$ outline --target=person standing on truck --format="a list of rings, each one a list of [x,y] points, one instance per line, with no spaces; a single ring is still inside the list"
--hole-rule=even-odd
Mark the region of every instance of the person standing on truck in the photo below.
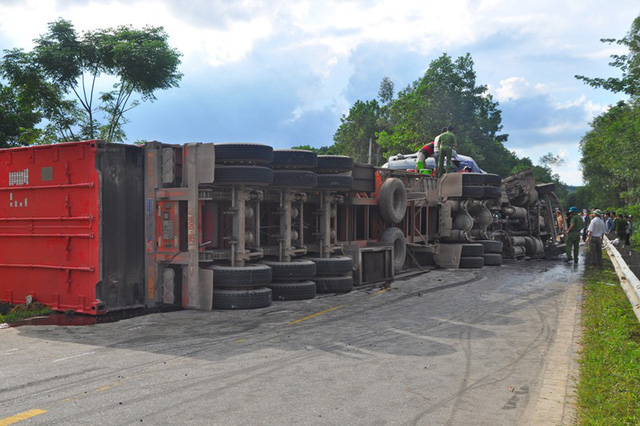
[[[566,262],[570,262],[573,260],[574,264],[578,263],[580,236],[580,232],[584,226],[584,222],[581,217],[579,209],[573,206],[569,210],[569,226],[567,229],[568,234],[566,241]]]
[[[602,211],[597,208],[594,212],[594,217],[591,221],[588,228],[588,234],[586,242],[588,243],[588,259],[587,264],[598,267],[602,267],[603,263],[602,254],[602,237],[605,232],[605,224],[602,218]]]
[[[435,151],[435,141],[432,141],[421,148],[418,152],[417,160],[415,170],[416,173],[424,173],[422,170],[427,171],[425,164],[425,160],[430,157],[434,155]]]
[[[438,177],[440,177],[445,173],[450,173],[452,159],[451,158],[452,154],[452,150],[457,148],[457,141],[456,137],[454,133],[456,129],[452,126],[447,127],[447,131],[439,136],[439,149],[438,168],[437,166],[438,173]],[[443,167],[444,165],[444,160],[445,156],[447,159],[447,163],[446,172]]]

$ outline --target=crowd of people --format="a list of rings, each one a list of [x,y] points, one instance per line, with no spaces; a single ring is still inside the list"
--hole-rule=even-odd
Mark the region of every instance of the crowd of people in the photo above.
[[[566,262],[578,263],[579,246],[583,244],[588,246],[587,264],[596,267],[602,267],[602,240],[605,235],[618,247],[623,247],[630,244],[630,238],[633,232],[633,216],[619,212],[605,211],[595,208],[590,212],[585,209],[581,211],[575,207],[571,207],[567,213]],[[564,218],[558,209],[557,214],[558,223],[560,227]]]

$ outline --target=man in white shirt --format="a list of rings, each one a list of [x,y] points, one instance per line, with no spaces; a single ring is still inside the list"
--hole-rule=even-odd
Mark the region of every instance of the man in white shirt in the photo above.
[[[605,232],[605,224],[602,218],[602,212],[599,208],[593,212],[595,216],[590,222],[587,232],[587,241],[589,245],[587,264],[602,268],[603,263],[602,256],[602,238]]]

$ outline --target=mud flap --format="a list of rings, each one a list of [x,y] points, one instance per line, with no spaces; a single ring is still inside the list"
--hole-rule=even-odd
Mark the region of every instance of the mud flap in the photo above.
[[[434,259],[438,266],[445,268],[454,269],[458,269],[460,261],[462,248],[462,244],[437,244],[434,255]]]

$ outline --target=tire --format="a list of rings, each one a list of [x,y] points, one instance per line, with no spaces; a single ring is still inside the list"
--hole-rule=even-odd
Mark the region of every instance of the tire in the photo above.
[[[350,274],[353,270],[353,259],[348,256],[335,256],[337,257],[323,258],[305,258],[312,261],[316,264],[316,276],[332,276]]]
[[[271,283],[272,279],[272,271],[269,266],[260,264],[255,264],[242,267],[235,267],[220,265],[214,265],[206,267],[213,271],[214,281],[214,288],[237,289],[244,289],[265,286]]]
[[[381,185],[379,200],[379,208],[380,214],[385,221],[389,223],[396,224],[400,222],[404,219],[406,211],[407,195],[405,187],[402,181],[397,178],[389,178]]]
[[[352,276],[338,276],[336,277],[317,277],[313,280],[316,284],[316,289],[317,293],[342,293],[349,292],[353,290],[353,280]]]
[[[347,156],[329,155],[318,155],[317,158],[317,163],[316,170],[320,173],[334,173],[347,172],[352,170],[354,162],[352,158]]]
[[[483,174],[483,178],[484,182],[482,182],[486,185],[492,186],[501,187],[502,181],[501,177],[499,175],[495,174]]]
[[[244,309],[255,309],[270,306],[272,301],[272,290],[265,287],[262,287],[250,290],[218,290],[214,289],[213,294],[213,309],[231,309],[235,310]]]
[[[270,168],[258,166],[240,166],[234,165],[230,166],[222,165],[216,165],[215,170],[215,176],[214,185],[218,184],[227,185],[239,184],[257,186],[267,186],[272,184],[273,180],[273,172]]]
[[[502,255],[497,253],[487,253],[482,256],[484,260],[484,265],[487,266],[497,266],[502,265],[503,261]]]
[[[462,184],[465,186],[479,186],[484,184],[485,182],[484,174],[482,173],[463,173]]]
[[[315,188],[317,185],[318,181],[316,173],[311,171],[297,170],[274,170],[273,175],[273,182],[271,186],[276,187],[288,187],[308,189]]]
[[[336,175],[326,174],[322,175],[318,174],[317,177],[318,183],[316,189],[321,190],[348,191],[353,188],[353,179],[351,176],[341,175]]]
[[[501,254],[503,249],[503,244],[501,241],[495,240],[475,240],[474,243],[483,245],[485,254],[492,253],[496,253]]]
[[[502,197],[502,191],[500,187],[492,186],[485,186],[484,189],[484,193],[483,198],[487,198],[498,199]]]
[[[316,293],[316,283],[312,281],[304,281],[300,282],[280,283],[273,283],[269,285],[272,291],[274,301],[300,300],[311,299],[315,297]]]
[[[273,161],[273,150],[271,146],[259,144],[241,143],[220,143],[214,144],[215,156],[215,164],[266,164]]]
[[[555,191],[555,183],[548,183],[546,184],[542,184],[536,185],[536,190],[540,196],[541,195],[551,193]]]
[[[471,269],[482,268],[484,265],[484,258],[481,256],[471,256],[467,257],[461,257],[460,259],[459,268],[466,269]]]
[[[273,150],[273,160],[270,165],[273,169],[304,169],[313,170],[317,164],[317,154],[311,151],[290,149],[291,150]]]
[[[384,230],[380,235],[379,240],[383,243],[391,243],[394,248],[393,268],[395,273],[399,272],[403,269],[406,257],[407,248],[406,247],[406,240],[402,231],[398,228],[392,227]]]
[[[316,275],[316,264],[309,260],[296,259],[290,262],[268,261],[262,261],[262,263],[268,266],[272,269],[272,282],[298,282],[310,280],[312,278]]]
[[[484,191],[485,187],[483,186],[469,185],[467,186],[463,186],[462,189],[462,197],[465,198],[479,199],[483,198],[485,193]]]
[[[478,244],[472,243],[474,244],[462,244],[461,255],[461,257],[478,256],[480,256],[484,254],[484,247],[482,244]]]

